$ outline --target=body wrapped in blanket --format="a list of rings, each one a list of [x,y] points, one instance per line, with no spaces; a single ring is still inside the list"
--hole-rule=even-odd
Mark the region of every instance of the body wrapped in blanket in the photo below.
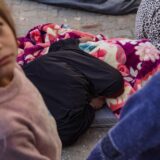
[[[68,28],[61,27],[56,24],[43,24],[45,25],[40,25],[31,29],[25,37],[19,38],[19,53],[17,56],[17,61],[23,68],[33,62],[36,63],[43,60],[39,59],[38,61],[34,62],[38,58],[44,55],[47,57],[48,50],[52,48],[53,49],[58,51],[58,53],[63,51],[62,42],[60,43],[62,47],[56,47],[57,41],[72,38],[72,42],[77,43],[76,45],[72,45],[72,49],[76,47],[79,53],[85,53],[84,57],[79,58],[80,54],[74,54],[78,59],[74,58],[74,61],[82,63],[80,67],[85,67],[86,65],[83,60],[90,55],[99,59],[110,65],[114,68],[120,71],[124,79],[125,83],[124,87],[124,91],[122,95],[116,98],[107,98],[106,101],[109,108],[117,115],[119,115],[121,109],[124,105],[126,101],[131,95],[144,86],[148,79],[160,70],[160,64],[159,51],[151,44],[149,40],[145,39],[139,40],[133,40],[124,38],[120,38],[108,39],[104,36],[97,36]],[[94,42],[81,43],[77,46],[78,44],[76,39],[87,36],[94,38]],[[44,87],[42,94],[47,93],[50,89],[50,93],[45,95],[46,96],[52,93],[57,94],[55,90],[49,87],[48,91]],[[45,80],[48,74],[45,73],[45,75],[40,74],[38,67],[37,68],[33,68],[33,70],[37,70],[39,76],[35,77],[38,79],[43,75]],[[76,75],[82,79],[85,85],[89,82],[83,79],[87,78],[79,75],[76,69]],[[61,55],[64,59],[68,58],[73,59],[72,56],[68,57],[71,53],[65,55],[61,53],[59,56]],[[88,62],[88,66],[93,66],[93,59]],[[62,97],[59,97],[59,101],[55,102],[58,103],[64,101]],[[102,75],[96,71],[93,78],[96,78],[97,74]],[[93,67],[95,71],[98,69],[99,65]],[[107,66],[106,71],[103,71],[102,76],[107,71],[108,67]],[[69,53],[69,49],[65,49],[65,52]],[[87,120],[90,124],[92,118]],[[67,71],[68,67],[62,67]],[[75,69],[72,69],[72,73],[74,73]],[[45,62],[47,65],[49,65],[49,62]],[[69,66],[67,65],[63,63],[63,66]],[[48,76],[48,82],[51,77]],[[69,46],[72,44],[68,44],[65,46]],[[34,74],[30,74],[30,76],[34,76]],[[49,70],[46,66],[46,71]],[[64,112],[60,112],[59,115],[60,115]],[[40,83],[40,79],[39,81],[35,83]],[[98,70],[100,71],[101,66]],[[100,67],[102,64],[100,62]],[[54,71],[56,69],[53,67]],[[108,82],[107,80],[105,86]],[[40,63],[41,68],[42,64]],[[89,54],[87,57],[87,53]],[[102,79],[105,77],[101,77]],[[45,83],[49,86],[49,84]],[[89,117],[93,117],[93,115]]]
[[[120,111],[123,106],[128,98],[139,89],[144,86],[148,79],[152,76],[158,71],[160,70],[160,59],[159,55],[160,51],[157,50],[155,46],[153,46],[149,40],[145,39],[136,40],[124,38],[115,38],[109,39],[102,35],[95,35],[76,30],[69,28],[64,25],[60,26],[56,24],[50,23],[49,24],[45,24],[37,26],[33,28],[28,32],[26,36],[19,38],[19,49],[17,57],[17,62],[22,66],[31,62],[43,55],[47,54],[49,49],[50,45],[60,40],[69,39],[67,38],[77,39],[83,37],[90,37],[94,40],[92,42],[80,43],[79,48],[85,52],[101,60],[110,65],[121,72],[125,82],[124,91],[122,95],[116,98],[106,98],[107,105],[114,113],[117,116],[119,116]]]

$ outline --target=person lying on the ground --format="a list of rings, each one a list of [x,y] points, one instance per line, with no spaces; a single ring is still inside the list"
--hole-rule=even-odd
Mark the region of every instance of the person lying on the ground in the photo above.
[[[159,94],[160,86],[160,72],[154,76],[143,88],[131,97],[129,99],[126,104],[123,108],[121,113],[119,122],[111,129],[109,131],[105,137],[99,141],[91,152],[87,160],[145,160],[159,160],[160,158],[160,100],[160,92]]]
[[[70,38],[75,39],[82,37],[89,37],[93,38],[89,41],[84,43],[79,43],[79,48],[85,52],[101,60],[110,65],[119,71],[122,75],[125,83],[124,87],[124,91],[122,95],[115,98],[105,98],[107,105],[116,116],[119,117],[119,114],[126,101],[129,97],[143,86],[149,78],[155,74],[160,68],[160,51],[154,46],[146,39],[142,39],[138,40],[125,38],[113,38],[109,39],[102,35],[95,35],[76,30],[70,28],[66,25],[62,25],[60,26],[56,24],[51,23],[47,24],[39,25],[29,30],[26,36],[22,37],[18,39],[19,43],[19,52],[17,56],[17,62],[22,66],[33,61],[37,58],[48,53],[48,50],[51,44],[57,41],[66,39]]]
[[[16,38],[16,35],[12,19],[6,6],[3,0],[0,0],[0,160],[61,160],[61,142],[58,135],[57,131],[57,127],[54,118],[48,116],[49,114],[46,106],[40,94],[36,88],[26,77],[18,64],[16,64],[16,57],[18,49]]]
[[[145,39],[143,38],[149,39],[154,46],[156,46],[160,51],[160,19],[159,21],[160,13],[160,0],[142,0],[142,1],[139,7],[136,18],[136,37],[138,39]]]
[[[57,125],[58,130],[63,146],[71,145],[89,128],[93,120],[95,112],[95,109],[102,107],[105,102],[104,97],[116,97],[122,94],[124,87],[124,83],[123,78],[119,71],[112,67],[108,64],[94,57],[83,51],[79,47],[79,43],[88,40],[86,39],[68,39],[66,40],[61,40],[52,44],[49,49],[48,54],[42,56],[29,63],[22,66],[23,69],[26,75],[33,83],[38,89],[42,95],[47,106],[50,112],[55,118]]]

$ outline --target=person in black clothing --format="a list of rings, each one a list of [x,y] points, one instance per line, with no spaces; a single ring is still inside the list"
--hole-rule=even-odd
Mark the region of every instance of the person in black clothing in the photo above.
[[[62,142],[63,146],[71,145],[73,143],[77,140],[79,136],[83,134],[89,127],[94,117],[95,112],[95,108],[98,108],[102,106],[104,101],[103,97],[115,97],[120,95],[123,91],[124,84],[123,79],[120,73],[115,69],[106,63],[90,55],[79,49],[80,39],[68,39],[66,40],[62,40],[52,44],[47,54],[38,58],[32,62],[23,66],[23,69],[27,76],[39,90],[42,95],[47,106],[50,112],[54,117],[57,123],[58,132]]]

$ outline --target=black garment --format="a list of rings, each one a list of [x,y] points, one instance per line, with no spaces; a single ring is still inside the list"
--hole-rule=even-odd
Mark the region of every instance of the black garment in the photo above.
[[[68,7],[82,9],[89,11],[106,14],[117,15],[122,15],[130,13],[136,12],[141,1],[142,0],[33,0],[35,1],[50,4],[66,7]]]
[[[107,96],[112,95],[118,91],[123,87],[123,81],[122,77],[118,71],[107,64],[88,54],[79,49],[78,45],[79,41],[78,40],[68,39],[69,40],[60,41],[54,44],[50,47],[49,53],[22,67],[27,76],[35,85],[39,90],[42,95],[47,106],[52,115],[54,116],[57,123],[58,131],[63,144],[63,145],[67,145],[71,144],[76,141],[79,136],[90,126],[94,117],[94,111],[89,104],[90,100],[94,97],[102,95]]]

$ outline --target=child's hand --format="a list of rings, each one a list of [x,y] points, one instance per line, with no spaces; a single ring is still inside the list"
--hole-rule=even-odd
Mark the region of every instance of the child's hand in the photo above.
[[[98,109],[102,108],[105,103],[105,97],[101,96],[95,98],[93,98],[90,103],[91,107],[97,110]]]

